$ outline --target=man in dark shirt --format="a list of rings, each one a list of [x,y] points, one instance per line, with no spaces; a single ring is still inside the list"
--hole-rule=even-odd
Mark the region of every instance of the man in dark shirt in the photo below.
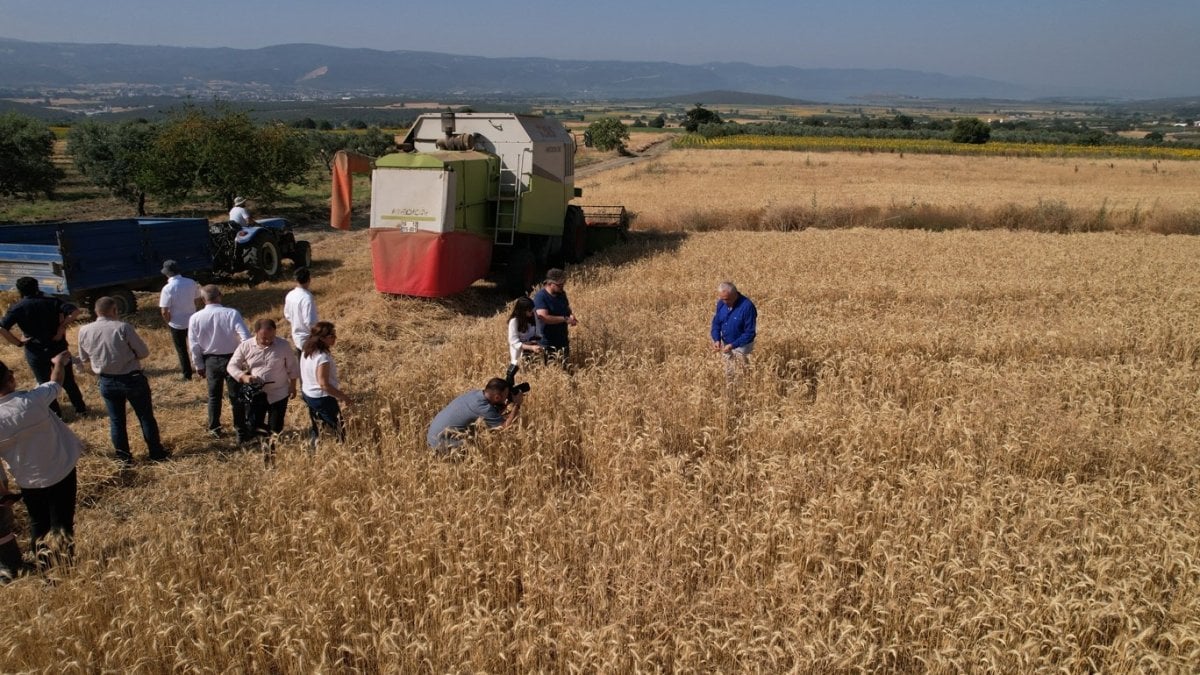
[[[561,359],[561,365],[566,365],[569,354],[569,339],[568,328],[579,324],[573,314],[565,291],[566,275],[562,269],[549,269],[542,287],[534,296],[533,300],[538,331],[542,337],[540,343],[547,358]]]
[[[36,380],[40,384],[50,380],[53,357],[67,350],[66,328],[80,312],[79,307],[59,299],[44,296],[38,286],[37,280],[31,277],[21,277],[14,283],[22,299],[9,308],[6,314],[0,320],[0,337],[14,345],[24,347],[25,357]],[[74,377],[73,368],[67,367],[62,385],[77,415],[87,414],[88,410]],[[10,332],[14,325],[21,329],[24,339],[19,339]],[[61,417],[61,410],[56,399],[49,407]]]

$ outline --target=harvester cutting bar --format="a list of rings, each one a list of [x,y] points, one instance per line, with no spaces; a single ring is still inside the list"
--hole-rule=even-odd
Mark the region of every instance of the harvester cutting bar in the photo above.
[[[582,209],[587,227],[599,227],[628,228],[630,223],[630,217],[624,206],[598,206],[582,205]]]

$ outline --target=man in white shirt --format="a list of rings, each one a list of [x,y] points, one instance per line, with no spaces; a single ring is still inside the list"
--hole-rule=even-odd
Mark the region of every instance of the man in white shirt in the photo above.
[[[158,423],[154,415],[151,391],[148,380],[142,370],[141,359],[149,357],[149,349],[131,324],[119,320],[115,301],[109,297],[100,297],[95,304],[96,320],[80,329],[78,339],[80,360],[89,365],[98,378],[99,391],[107,409],[110,426],[110,436],[118,462],[127,467],[133,462],[126,425],[126,402],[132,407],[138,419],[151,461],[164,461],[170,456],[161,443]]]
[[[19,488],[28,512],[32,550],[36,553],[39,567],[48,566],[55,555],[44,538],[51,533],[58,535],[65,545],[59,554],[69,560],[73,553],[74,520],[77,486],[76,464],[82,450],[82,442],[48,406],[60,395],[66,369],[70,367],[71,354],[65,351],[51,358],[52,367],[49,380],[28,391],[18,391],[12,370],[0,362],[0,456]],[[4,567],[11,566],[14,541],[4,545]],[[0,494],[8,494],[7,475],[0,475]]]
[[[188,351],[188,324],[191,316],[196,312],[198,300],[202,299],[199,285],[193,280],[181,275],[178,265],[175,260],[165,260],[161,272],[169,279],[160,294],[159,307],[163,319],[168,325],[179,362],[182,375],[185,381],[193,379],[193,370]]]
[[[201,292],[206,306],[189,318],[188,337],[193,367],[198,374],[203,373],[207,379],[208,397],[208,433],[215,438],[221,437],[220,413],[223,389],[227,389],[233,417],[233,424],[240,437],[247,436],[245,407],[240,398],[240,384],[226,373],[229,361],[240,343],[250,338],[251,334],[240,313],[221,304],[222,294],[218,287],[210,284],[202,287]]]
[[[299,353],[303,348],[304,342],[309,338],[312,326],[317,323],[318,317],[315,305],[314,295],[309,289],[311,281],[311,273],[307,268],[301,267],[296,269],[294,276],[297,285],[285,296],[284,316],[291,326],[291,340],[299,357]]]
[[[247,200],[243,197],[239,196],[235,198],[233,207],[229,213],[229,221],[236,223],[242,226],[247,226],[254,225],[255,221],[248,211],[245,207]]]

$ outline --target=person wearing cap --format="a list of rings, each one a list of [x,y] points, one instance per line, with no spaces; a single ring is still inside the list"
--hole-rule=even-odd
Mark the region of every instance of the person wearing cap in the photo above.
[[[8,485],[4,464],[20,490],[28,513],[31,541],[40,568],[47,567],[55,556],[45,537],[55,533],[65,545],[59,555],[69,560],[73,553],[74,520],[77,489],[76,465],[82,451],[82,442],[60,418],[51,412],[50,405],[61,393],[63,380],[71,366],[71,354],[64,351],[50,358],[51,368],[48,380],[28,391],[18,390],[15,375],[8,366],[0,362],[0,457],[0,484]],[[14,547],[4,543],[3,555],[5,568],[13,564]],[[7,492],[9,487],[2,487],[0,492]]]
[[[547,271],[546,278],[541,289],[534,295],[533,301],[538,332],[541,336],[540,344],[546,357],[558,359],[565,366],[569,357],[569,339],[568,328],[579,324],[572,311],[565,291],[566,273],[561,269],[554,268]]]
[[[126,466],[133,462],[126,425],[126,402],[132,407],[138,419],[151,461],[164,461],[169,455],[162,445],[158,425],[154,414],[150,385],[141,367],[141,359],[149,357],[149,349],[131,324],[119,320],[115,301],[108,296],[97,299],[94,309],[97,320],[80,328],[78,340],[80,358],[98,377],[98,388],[107,409],[110,427],[110,436],[118,462]]]
[[[57,298],[47,297],[40,291],[37,280],[31,277],[21,277],[14,283],[22,299],[11,306],[0,321],[0,337],[15,346],[24,347],[25,358],[38,384],[51,380],[52,362],[53,356],[68,350],[66,335],[67,326],[78,316],[80,309],[76,306]],[[88,414],[88,408],[77,385],[72,369],[68,368],[61,383],[77,415]],[[48,402],[52,410],[61,417],[61,410],[56,398]],[[13,335],[11,330],[14,325],[20,328],[23,335],[20,339]]]
[[[159,306],[162,317],[169,327],[182,374],[183,380],[187,381],[192,379],[194,373],[188,349],[188,325],[190,318],[197,310],[197,301],[202,301],[199,283],[182,275],[176,260],[165,260],[161,271],[168,279],[160,294]]]
[[[720,353],[727,361],[727,372],[733,374],[735,369],[747,366],[756,336],[757,311],[750,299],[741,294],[731,281],[723,281],[716,286],[718,297],[710,331],[713,351]]]
[[[241,226],[250,226],[256,224],[248,209],[244,208],[247,201],[242,195],[235,198],[233,207],[228,214],[229,221],[236,223]]]
[[[247,436],[245,406],[240,397],[240,384],[227,373],[227,367],[234,352],[242,341],[250,338],[251,334],[238,310],[221,305],[222,293],[218,287],[210,284],[202,287],[201,292],[206,306],[191,316],[188,326],[188,337],[190,353],[195,371],[205,375],[207,382],[208,434],[214,438],[220,438],[222,434],[220,422],[222,392],[226,389],[231,406],[234,426],[240,438]]]
[[[296,351],[298,360],[301,352],[310,335],[311,329],[318,321],[318,317],[313,293],[309,289],[311,281],[311,273],[306,267],[300,267],[295,270],[294,275],[296,286],[285,295],[284,312],[284,317],[289,323],[292,343]]]

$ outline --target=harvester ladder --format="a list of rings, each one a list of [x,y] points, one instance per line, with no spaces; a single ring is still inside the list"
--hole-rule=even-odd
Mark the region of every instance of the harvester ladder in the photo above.
[[[510,246],[514,244],[519,221],[522,190],[522,179],[524,172],[524,164],[525,152],[518,155],[515,167],[506,167],[502,161],[499,168],[498,187],[494,241],[496,245]]]

